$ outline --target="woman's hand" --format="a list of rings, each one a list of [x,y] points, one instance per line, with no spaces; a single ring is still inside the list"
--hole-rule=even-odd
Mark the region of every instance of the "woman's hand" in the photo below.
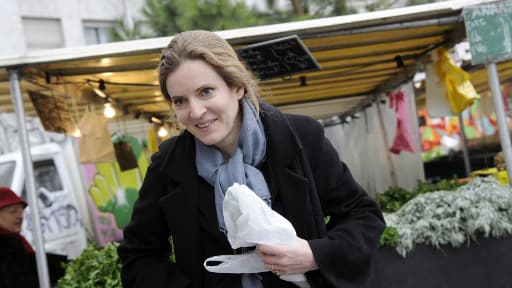
[[[310,247],[307,241],[298,237],[293,245],[271,245],[261,244],[257,245],[257,249],[263,262],[267,268],[277,275],[301,274],[318,268]]]

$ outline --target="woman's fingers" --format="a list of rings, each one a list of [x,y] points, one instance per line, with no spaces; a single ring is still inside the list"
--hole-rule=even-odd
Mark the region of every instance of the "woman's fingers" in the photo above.
[[[257,247],[258,250],[262,256],[274,256],[279,254],[281,249],[280,246],[276,245],[258,244]]]
[[[285,246],[279,245],[267,245],[263,244],[257,245],[257,249],[263,262],[268,269],[272,271],[277,275],[297,274],[304,273],[311,270],[317,269],[317,265],[308,242],[305,240],[298,238],[294,244]]]

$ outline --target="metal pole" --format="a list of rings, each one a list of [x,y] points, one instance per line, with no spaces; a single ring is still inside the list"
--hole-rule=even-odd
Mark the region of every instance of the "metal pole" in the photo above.
[[[47,263],[42,234],[39,214],[39,210],[35,186],[34,179],[34,175],[27,130],[25,123],[25,116],[17,68],[8,69],[8,73],[10,82],[10,89],[16,115],[20,138],[20,146],[22,154],[25,176],[25,183],[27,191],[27,198],[33,225],[32,226],[32,231],[35,247],[37,267],[39,283],[39,287],[44,288],[49,288],[50,286]]]
[[[469,157],[467,139],[465,135],[464,123],[463,122],[462,112],[458,114],[458,119],[461,133],[463,154],[465,167],[466,174],[466,178],[471,176],[471,165]]]
[[[504,109],[503,100],[501,94],[499,80],[495,62],[491,62],[486,65],[487,66],[488,76],[490,84],[493,97],[493,101],[498,125],[501,145],[505,157],[507,173],[509,181],[509,185],[512,186],[512,154],[511,145],[510,134]]]

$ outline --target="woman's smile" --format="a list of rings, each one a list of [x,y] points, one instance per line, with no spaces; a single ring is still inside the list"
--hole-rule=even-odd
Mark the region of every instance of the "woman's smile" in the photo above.
[[[214,122],[216,120],[209,120],[211,121],[204,122],[197,124],[196,123],[196,127],[201,128],[199,129],[205,130],[211,126]]]

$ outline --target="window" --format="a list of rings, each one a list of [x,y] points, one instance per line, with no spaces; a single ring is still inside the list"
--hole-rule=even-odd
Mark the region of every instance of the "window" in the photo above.
[[[112,42],[111,37],[110,30],[113,25],[111,22],[89,21],[83,22],[85,43],[88,45],[104,43]]]
[[[0,186],[6,187],[10,187],[12,183],[15,167],[15,162],[13,161],[8,161],[10,162],[0,163]]]
[[[64,42],[62,30],[61,23],[59,19],[38,18],[23,18],[22,20],[24,29],[26,45],[28,50],[35,50],[46,49],[59,48],[64,47]]]
[[[58,173],[57,169],[53,160],[45,160],[41,161],[34,162],[34,174],[36,190],[38,192],[41,188],[45,188],[49,192],[59,192],[63,190],[63,186]]]

